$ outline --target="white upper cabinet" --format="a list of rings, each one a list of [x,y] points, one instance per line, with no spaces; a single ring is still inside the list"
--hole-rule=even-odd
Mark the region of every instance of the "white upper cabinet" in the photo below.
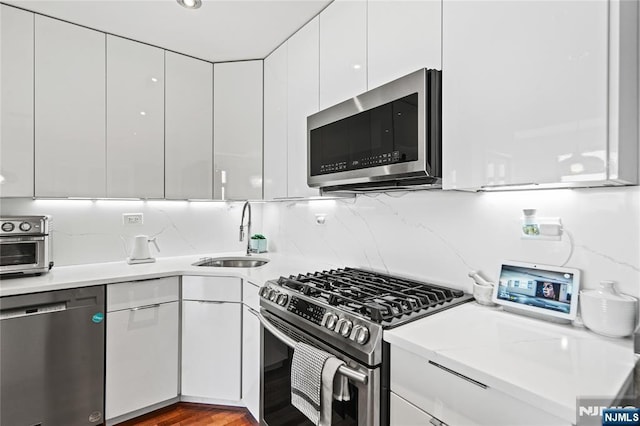
[[[214,187],[214,199],[262,199],[262,154],[263,114],[263,60],[214,64],[214,166],[215,170]]]
[[[288,55],[287,64],[288,86],[287,100],[288,152],[287,164],[288,176],[288,186],[287,193],[288,197],[300,197],[319,196],[319,190],[308,188],[307,181],[307,116],[319,111],[319,19],[317,16],[291,37],[288,41]]]
[[[158,48],[114,36],[107,35],[107,197],[164,198],[164,51]]]
[[[166,51],[166,79],[165,96],[166,100],[165,119],[165,199],[211,199],[213,195],[213,64],[182,55]]]
[[[282,198],[287,197],[287,59],[288,43],[284,43],[264,60],[264,142],[263,157],[264,171],[263,175],[264,199]]]
[[[441,34],[442,0],[368,0],[368,23],[367,28],[368,88],[372,89],[422,68],[442,69],[441,52]]]
[[[36,15],[35,22],[35,195],[42,197],[102,197],[106,196],[105,99],[105,34],[75,25]]]
[[[336,0],[319,14],[320,36],[320,81],[319,108],[323,109],[341,102],[365,92],[367,88],[367,4],[366,0]]]
[[[34,102],[33,98],[34,58],[34,14],[0,4],[0,88],[1,92],[0,115],[0,197],[32,197],[34,193],[34,170],[33,166],[34,146]]]
[[[553,187],[586,186],[637,182],[638,140],[638,41],[637,36],[638,2],[605,0],[553,2],[528,1],[504,2],[446,0],[443,5],[443,188],[448,189],[480,189],[494,186],[532,184]]]

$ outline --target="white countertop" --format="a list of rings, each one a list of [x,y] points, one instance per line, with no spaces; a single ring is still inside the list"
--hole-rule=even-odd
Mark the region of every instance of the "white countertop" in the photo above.
[[[159,258],[153,263],[129,265],[126,261],[68,266],[55,266],[46,274],[39,276],[30,276],[0,279],[0,297],[30,293],[130,281],[180,275],[217,276],[236,276],[247,280],[256,285],[261,286],[268,280],[290,275],[334,267],[334,265],[326,265],[315,260],[269,253],[253,254],[252,258],[268,258],[270,262],[262,266],[253,268],[217,267],[199,267],[191,265],[204,257],[243,256],[244,253],[233,252]]]
[[[499,308],[488,308],[472,302],[384,332],[384,340],[406,350],[429,359],[487,385],[575,424],[576,420],[576,397],[615,397],[633,370],[635,362],[632,338],[618,339],[601,336],[580,327],[556,324],[503,311]]]

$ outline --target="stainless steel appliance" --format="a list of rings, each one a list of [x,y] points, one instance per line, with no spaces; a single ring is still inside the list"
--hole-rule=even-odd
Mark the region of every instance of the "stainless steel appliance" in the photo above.
[[[351,268],[345,268],[282,278],[268,282],[260,289],[261,305],[260,319],[262,324],[261,339],[261,424],[273,426],[294,425],[311,425],[310,421],[290,403],[290,377],[293,348],[296,342],[302,341],[332,354],[347,363],[338,372],[348,377],[351,400],[346,402],[333,401],[332,425],[385,426],[389,421],[389,347],[381,341],[383,331],[472,300],[472,296],[461,291],[395,276]]]
[[[441,176],[441,71],[422,69],[312,115],[307,118],[307,182],[310,187],[320,187],[324,192],[331,191],[385,189],[418,185],[439,185]]]
[[[104,317],[105,295],[104,286],[82,288],[5,297],[0,299],[0,424],[22,426],[76,426],[101,424],[103,420],[104,388]]]
[[[9,216],[0,218],[0,274],[40,274],[48,272],[53,265],[50,256],[50,239],[49,232],[50,216]]]

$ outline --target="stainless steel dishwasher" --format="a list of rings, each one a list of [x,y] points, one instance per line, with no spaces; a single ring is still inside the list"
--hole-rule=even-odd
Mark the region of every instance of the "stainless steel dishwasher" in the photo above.
[[[94,425],[103,423],[105,330],[104,319],[105,295],[104,286],[90,287],[14,296],[0,298],[0,426],[59,426]]]

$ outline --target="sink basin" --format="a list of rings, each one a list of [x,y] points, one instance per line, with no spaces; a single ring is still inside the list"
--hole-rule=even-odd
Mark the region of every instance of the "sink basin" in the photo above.
[[[205,258],[193,264],[193,266],[214,267],[229,267],[250,268],[262,266],[269,262],[270,259],[249,257],[219,257],[217,258]]]

